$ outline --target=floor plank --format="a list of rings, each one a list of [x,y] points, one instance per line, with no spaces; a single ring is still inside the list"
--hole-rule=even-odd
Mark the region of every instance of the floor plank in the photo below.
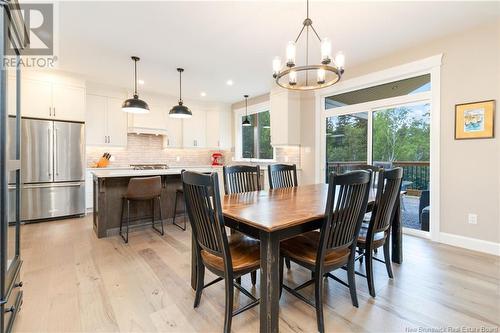
[[[15,332],[221,332],[223,327],[224,287],[219,283],[204,290],[200,306],[193,309],[194,292],[190,289],[190,230],[184,231],[169,224],[163,238],[149,228],[131,231],[129,244],[124,244],[119,236],[98,240],[93,233],[91,216],[83,218],[32,224],[22,226],[22,243],[24,304],[14,327]],[[448,327],[496,327],[500,326],[500,258],[448,246],[409,236],[404,236],[404,264],[393,266],[395,277],[389,280],[383,264],[374,263],[377,298],[370,298],[365,280],[358,276],[356,281],[360,306],[356,309],[351,305],[348,289],[330,279],[325,283],[325,323],[328,332],[372,332],[377,331],[406,332],[410,329]],[[280,304],[280,332],[316,332],[315,312],[312,308],[284,291]],[[258,306],[233,318],[233,332],[257,332],[259,327]],[[308,279],[311,273],[293,264],[292,269],[285,274],[285,283],[294,286]],[[250,300],[235,291],[235,308],[244,305]],[[243,285],[258,296],[260,290],[252,287],[249,277],[243,277]],[[313,287],[303,289],[304,295],[313,298]],[[345,272],[335,272],[339,278],[346,279]],[[364,272],[364,266],[356,266],[359,271]],[[207,281],[215,276],[207,274]]]

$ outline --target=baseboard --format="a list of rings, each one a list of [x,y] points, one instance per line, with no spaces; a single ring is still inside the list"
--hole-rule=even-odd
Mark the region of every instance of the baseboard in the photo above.
[[[441,232],[439,235],[439,242],[445,244],[463,248],[476,251],[490,254],[500,256],[500,243],[491,242],[458,235],[447,233]]]

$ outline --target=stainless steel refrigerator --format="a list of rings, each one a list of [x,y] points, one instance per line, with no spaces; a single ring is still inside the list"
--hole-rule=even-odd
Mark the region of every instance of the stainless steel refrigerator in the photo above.
[[[21,220],[26,221],[77,215],[85,214],[85,163],[84,158],[85,154],[84,123],[22,118],[21,125]]]

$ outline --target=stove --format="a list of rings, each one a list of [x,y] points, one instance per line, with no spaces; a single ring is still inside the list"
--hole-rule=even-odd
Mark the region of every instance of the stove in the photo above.
[[[156,170],[160,169],[165,170],[163,169],[167,169],[170,167],[166,164],[132,164],[129,166],[133,168],[133,170]]]

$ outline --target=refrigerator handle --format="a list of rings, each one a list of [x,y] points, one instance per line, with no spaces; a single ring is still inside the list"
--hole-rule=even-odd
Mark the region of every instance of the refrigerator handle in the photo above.
[[[49,146],[48,153],[48,175],[51,176],[52,176],[52,167],[53,169],[52,162],[52,148],[53,150],[52,143],[51,130],[49,127],[48,132],[48,148]]]
[[[57,146],[58,142],[58,131],[56,127],[54,130],[54,152],[54,162],[55,166],[54,167],[56,176],[60,175],[59,174],[58,152]]]

